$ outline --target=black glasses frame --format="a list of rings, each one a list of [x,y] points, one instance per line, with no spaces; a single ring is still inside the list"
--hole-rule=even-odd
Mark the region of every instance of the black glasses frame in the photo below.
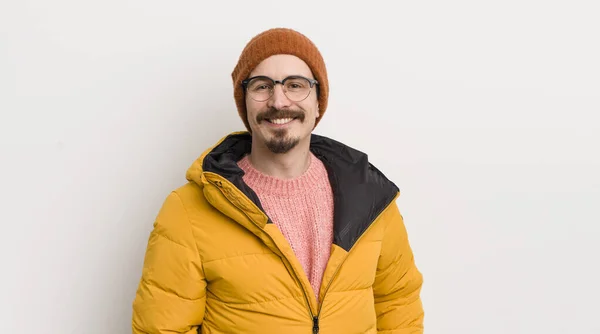
[[[272,97],[274,92],[274,88],[277,83],[282,84],[282,86],[285,87],[285,81],[292,79],[303,79],[308,81],[310,86],[309,93],[303,99],[299,100],[291,100],[296,102],[300,102],[304,100],[310,96],[310,92],[314,86],[319,84],[317,80],[304,77],[305,76],[295,75],[289,76],[281,80],[275,80],[267,76],[258,75],[258,76],[251,77],[242,81],[242,86],[246,92],[248,88],[248,84],[254,79],[265,79],[271,81],[273,84],[273,89],[270,90],[269,98],[262,100],[255,100],[259,102],[263,102],[266,101]],[[284,93],[287,97],[287,95],[285,88],[284,89]]]
[[[260,75],[262,76],[257,76],[251,77],[242,81],[242,85],[244,89],[247,89],[247,86],[250,81],[258,78],[265,79],[269,80],[273,82],[273,88],[276,84],[280,83],[284,86],[286,81],[290,79],[297,79],[299,78],[304,79],[308,81],[311,89],[315,86],[319,84],[317,80],[304,77],[304,76],[297,75],[289,76],[285,78],[282,80],[275,80],[267,76],[264,76]]]

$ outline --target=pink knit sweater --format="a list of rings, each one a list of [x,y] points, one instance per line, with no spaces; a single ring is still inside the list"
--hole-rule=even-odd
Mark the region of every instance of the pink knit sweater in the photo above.
[[[267,214],[287,239],[304,270],[318,299],[321,282],[325,268],[329,259],[333,235],[333,196],[326,169],[321,161],[311,153],[311,159],[309,167],[302,175],[294,179],[281,179],[266,175],[255,169],[251,164],[247,155],[237,163],[245,173],[243,179],[256,193]]]

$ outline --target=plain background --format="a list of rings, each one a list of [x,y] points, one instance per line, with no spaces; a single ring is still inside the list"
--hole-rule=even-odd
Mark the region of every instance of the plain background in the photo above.
[[[600,227],[600,13],[598,1],[387,1],[348,2],[95,0],[6,1],[0,5],[0,146],[1,150],[0,333],[103,334],[130,334],[131,305],[140,276],[145,246],[155,215],[169,191],[183,184],[186,169],[201,152],[230,131],[243,130],[233,100],[230,74],[245,43],[256,34],[271,27],[284,26],[302,31],[318,45],[327,62],[331,87],[329,108],[316,132],[344,142],[368,153],[372,162],[398,184],[402,192],[399,200],[419,266],[425,277],[423,292],[427,333],[513,334],[518,333],[600,333],[600,249],[598,242]]]

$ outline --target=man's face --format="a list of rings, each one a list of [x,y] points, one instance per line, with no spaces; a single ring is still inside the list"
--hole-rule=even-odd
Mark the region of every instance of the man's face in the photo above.
[[[245,99],[248,119],[254,140],[264,145],[274,153],[286,153],[302,141],[309,141],[316,119],[319,115],[318,108],[317,87],[307,87],[307,97],[298,102],[304,95],[297,93],[302,91],[301,85],[305,83],[288,78],[285,88],[280,84],[273,85],[265,80],[251,84],[246,91]],[[264,60],[250,73],[249,77],[263,76],[280,81],[290,76],[300,76],[310,79],[314,79],[310,69],[306,63],[298,57],[290,55],[274,55]],[[256,100],[256,96],[260,95],[264,96],[271,86],[273,90],[271,96],[262,102]],[[288,89],[287,96],[283,90]],[[266,98],[259,98],[258,100],[263,100]]]

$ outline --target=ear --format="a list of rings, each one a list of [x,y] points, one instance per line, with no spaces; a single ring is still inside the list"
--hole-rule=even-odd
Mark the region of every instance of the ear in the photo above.
[[[316,118],[319,118],[320,116],[320,107],[317,103],[316,116]]]

